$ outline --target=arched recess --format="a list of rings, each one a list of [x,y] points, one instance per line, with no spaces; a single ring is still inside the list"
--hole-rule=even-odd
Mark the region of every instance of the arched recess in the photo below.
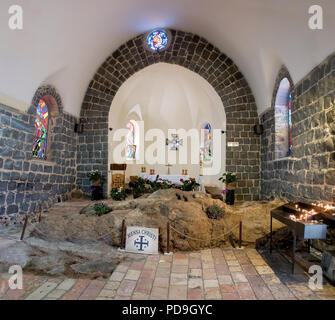
[[[137,135],[142,137],[136,144],[138,150],[136,160],[124,159],[128,165],[126,173],[126,181],[140,173],[142,166],[146,167],[148,173],[150,169],[155,169],[157,174],[166,175],[168,170],[166,164],[174,164],[170,169],[171,174],[179,175],[187,168],[190,177],[197,178],[201,171],[198,163],[200,156],[200,148],[204,146],[206,124],[210,124],[211,128],[219,130],[220,144],[218,138],[215,142],[214,151],[215,161],[212,157],[214,148],[210,144],[211,156],[203,163],[206,169],[204,179],[205,185],[221,186],[219,179],[221,173],[226,169],[226,136],[221,134],[221,130],[226,131],[226,118],[221,99],[207,81],[197,74],[177,65],[160,63],[150,66],[138,72],[125,82],[118,91],[110,108],[109,125],[113,130],[109,132],[109,163],[119,162],[115,159],[114,150],[119,157],[120,152],[120,145],[124,147],[128,144],[124,140],[121,142],[114,138],[118,129],[125,129],[127,123],[133,119],[142,122]],[[160,156],[165,156],[164,161],[152,164],[146,155],[154,142],[143,139],[152,130],[158,130],[162,137]],[[187,132],[196,132],[198,137],[194,139],[183,137],[183,144],[178,151],[171,151],[169,146],[165,145],[165,138],[171,138],[168,130],[179,130],[183,129]],[[209,168],[214,168],[219,165],[219,174],[206,174]],[[185,162],[178,157],[186,155]],[[199,145],[191,144],[196,141]],[[109,189],[112,184],[108,183]],[[154,157],[158,157],[157,153]]]
[[[253,126],[259,123],[255,100],[247,81],[232,60],[205,39],[197,35],[183,31],[169,30],[171,35],[169,47],[165,50],[160,52],[151,52],[145,48],[144,34],[139,35],[122,45],[110,56],[106,60],[97,71],[90,83],[83,102],[80,116],[86,121],[83,136],[94,136],[95,144],[79,144],[78,165],[82,168],[101,170],[107,178],[108,166],[108,120],[109,110],[116,93],[122,84],[132,75],[150,65],[160,62],[180,65],[202,76],[215,90],[221,99],[224,106],[227,120],[227,141],[240,143],[238,148],[227,147],[227,171],[238,173],[239,183],[236,192],[238,200],[255,200],[259,199],[260,177],[260,137],[254,134]],[[89,182],[85,177],[85,171],[78,170],[77,184],[86,192],[89,188]],[[105,185],[105,194],[107,190]]]
[[[292,133],[291,131],[292,127],[291,123],[289,126],[289,117],[291,112],[293,108],[292,103],[293,99],[292,97],[294,85],[291,77],[288,71],[285,66],[282,66],[278,74],[275,84],[272,100],[272,108],[274,113],[274,117],[275,121],[273,130],[274,140],[273,140],[275,144],[274,149],[274,159],[279,160],[288,156],[291,154],[290,141],[292,138]]]
[[[63,107],[62,100],[60,96],[55,87],[48,85],[44,85],[39,87],[35,93],[30,107],[28,111],[30,125],[34,126],[36,115],[36,109],[41,99],[46,103],[48,110],[49,115],[48,124],[47,140],[46,157],[44,160],[51,161],[55,161],[55,156],[58,151],[55,145],[55,129],[57,126],[57,120],[59,116],[63,113]]]

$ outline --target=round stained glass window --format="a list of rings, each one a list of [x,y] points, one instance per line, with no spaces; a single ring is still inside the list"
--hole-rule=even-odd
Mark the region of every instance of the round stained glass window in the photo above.
[[[168,35],[166,31],[162,30],[153,30],[147,37],[147,44],[150,49],[154,51],[162,50],[163,49],[167,46],[168,42]]]

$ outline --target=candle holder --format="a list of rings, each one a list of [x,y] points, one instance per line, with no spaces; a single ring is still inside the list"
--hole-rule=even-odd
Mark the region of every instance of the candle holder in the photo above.
[[[142,167],[141,170],[142,173],[146,173],[146,167]]]
[[[150,175],[155,175],[155,170],[154,169],[150,169]]]

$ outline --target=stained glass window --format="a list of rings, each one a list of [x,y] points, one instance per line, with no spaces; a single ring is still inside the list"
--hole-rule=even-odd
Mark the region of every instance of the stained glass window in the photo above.
[[[167,33],[163,30],[153,30],[147,37],[147,44],[151,50],[156,51],[164,49],[167,46],[168,42],[168,37]]]
[[[204,127],[204,146],[203,151],[204,149],[203,158],[204,156],[204,161],[210,161],[212,158],[212,128],[210,124],[208,122]]]
[[[136,135],[136,122],[132,120],[127,124],[127,128],[128,132],[127,134],[126,149],[126,159],[128,160],[132,160],[136,159],[136,153],[137,147],[135,143]]]
[[[280,83],[277,91],[275,103],[275,149],[276,159],[280,159],[289,156],[291,151],[292,145],[291,131],[292,127],[291,109],[292,103],[292,98],[290,92],[290,83],[287,78],[283,78]]]
[[[291,92],[289,95],[288,110],[289,129],[289,153],[291,153],[293,145],[292,140],[292,97]]]
[[[41,98],[38,105],[36,110],[35,129],[35,139],[33,145],[33,152],[32,150],[33,157],[40,158],[45,158],[46,156],[47,135],[48,127],[48,108],[44,100],[42,99]]]

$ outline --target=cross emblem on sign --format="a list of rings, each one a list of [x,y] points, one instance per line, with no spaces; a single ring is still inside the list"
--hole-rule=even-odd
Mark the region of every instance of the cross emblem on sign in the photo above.
[[[149,245],[149,241],[144,241],[145,236],[139,236],[139,239],[138,239],[134,241],[134,245],[140,250],[137,250],[143,252],[144,250],[144,246],[148,247]]]

